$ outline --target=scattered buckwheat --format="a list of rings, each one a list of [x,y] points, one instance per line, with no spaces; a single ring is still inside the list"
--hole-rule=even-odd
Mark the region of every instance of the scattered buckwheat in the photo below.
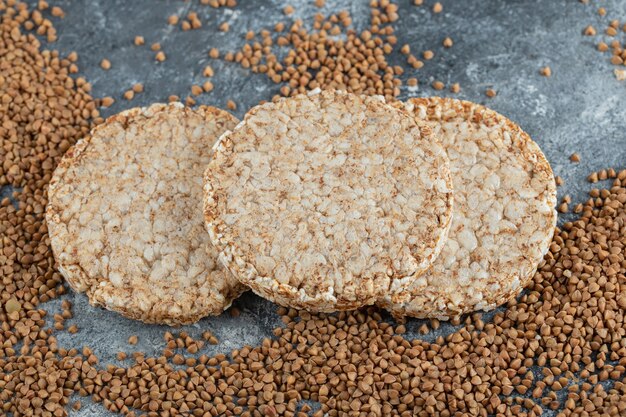
[[[540,74],[545,77],[551,77],[552,73],[551,69],[549,66],[545,66],[540,69]]]
[[[562,186],[564,183],[564,181],[562,177],[558,176],[557,177],[556,175],[555,180],[557,186]]]
[[[105,107],[109,107],[114,104],[115,100],[111,97],[108,97],[108,96],[101,99],[101,106]]]
[[[434,89],[439,91],[444,89],[445,88],[445,84],[443,82],[439,81],[433,81],[432,86]]]
[[[590,25],[584,29],[583,34],[587,36],[594,36],[596,35],[596,31],[594,27]]]
[[[210,65],[206,65],[203,71],[203,76],[206,77],[211,77],[214,75],[214,71],[212,67]]]
[[[203,90],[203,89],[201,86],[197,85],[192,85],[191,90],[191,94],[195,96],[202,94]]]
[[[51,8],[51,15],[55,17],[61,17],[61,18],[65,17],[65,13],[62,9],[61,7],[55,6]]]

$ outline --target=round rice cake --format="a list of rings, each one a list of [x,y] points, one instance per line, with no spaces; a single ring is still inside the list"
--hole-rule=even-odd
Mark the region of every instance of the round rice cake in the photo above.
[[[412,282],[406,293],[398,293],[385,297],[381,304],[396,316],[446,319],[477,310],[490,310],[518,295],[532,277],[549,247],[556,223],[556,185],[551,167],[536,143],[518,126],[503,116],[478,104],[451,99],[434,97],[408,100],[404,107],[413,113],[419,125],[430,129],[441,141],[449,157],[455,195],[452,226],[445,246],[430,270]]]
[[[218,262],[216,249],[212,245],[204,227],[202,208],[202,174],[209,161],[213,144],[224,131],[234,127],[238,121],[231,115],[213,107],[203,107],[193,110],[179,104],[156,104],[146,108],[134,108],[109,118],[68,151],[55,171],[48,190],[49,200],[46,215],[51,244],[60,272],[74,290],[86,293],[91,303],[118,312],[127,317],[147,322],[172,325],[192,323],[207,315],[221,313],[245,288]]]
[[[451,222],[452,191],[448,162],[443,148],[435,141],[425,138],[410,114],[386,104],[381,97],[365,97],[338,91],[315,91],[307,95],[285,98],[253,108],[235,130],[224,135],[216,145],[215,152],[205,174],[205,217],[211,240],[220,251],[220,259],[240,281],[262,296],[284,306],[321,312],[355,309],[373,303],[385,294],[404,290],[411,278],[427,270],[442,248]]]

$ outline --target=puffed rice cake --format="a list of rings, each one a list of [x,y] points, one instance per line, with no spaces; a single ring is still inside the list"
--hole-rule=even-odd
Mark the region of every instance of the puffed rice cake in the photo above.
[[[238,120],[228,113],[212,107],[203,107],[193,110],[178,104],[156,104],[146,108],[134,108],[109,118],[68,151],[55,171],[49,187],[49,202],[46,213],[51,244],[60,272],[75,291],[86,293],[91,303],[118,312],[124,316],[146,322],[173,325],[192,323],[207,315],[220,314],[245,288],[217,261],[217,252],[211,244],[205,229],[202,210],[202,174],[209,161],[213,144],[224,131],[233,128]]]
[[[408,100],[404,107],[413,113],[418,124],[425,129],[429,128],[441,139],[449,157],[455,195],[452,225],[446,245],[431,269],[413,282],[406,293],[398,293],[385,297],[380,304],[397,317],[407,316],[446,319],[477,310],[491,310],[516,296],[531,279],[549,247],[556,223],[556,185],[551,167],[537,144],[518,126],[503,116],[478,104],[451,99],[434,97]]]
[[[407,279],[426,271],[442,248],[451,223],[452,189],[447,157],[442,147],[431,138],[425,138],[410,114],[386,104],[381,97],[365,97],[338,91],[315,92],[254,107],[234,131],[226,133],[215,146],[215,153],[205,174],[205,217],[211,240],[220,252],[220,259],[238,279],[258,294],[281,305],[320,312],[354,309],[374,302],[386,294],[405,290]]]

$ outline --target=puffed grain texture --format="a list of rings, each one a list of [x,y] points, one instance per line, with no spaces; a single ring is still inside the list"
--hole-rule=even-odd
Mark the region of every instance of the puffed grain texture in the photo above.
[[[240,281],[262,296],[284,306],[323,312],[353,309],[373,303],[384,294],[406,290],[409,280],[427,270],[442,248],[451,223],[452,201],[451,181],[447,158],[443,149],[436,141],[424,137],[410,114],[386,104],[381,97],[367,97],[336,91],[324,91],[284,99],[254,107],[233,132],[226,133],[216,145],[214,155],[205,174],[205,217],[212,242],[220,251],[220,259]]]
[[[243,290],[243,286],[218,262],[216,249],[212,246],[204,228],[202,209],[202,174],[209,161],[212,146],[222,133],[236,125],[237,120],[226,112],[210,107],[201,107],[193,111],[178,104],[156,104],[146,108],[135,108],[111,117],[68,151],[55,171],[49,187],[49,202],[46,215],[52,248],[60,271],[73,289],[87,294],[91,303],[118,312],[127,317],[147,322],[172,325],[192,323],[207,315],[220,314]]]
[[[515,297],[532,278],[538,265],[549,248],[556,223],[556,185],[551,167],[536,143],[518,126],[503,116],[478,104],[457,100],[433,97],[422,99],[410,99],[405,105],[424,129],[429,128],[441,139],[449,157],[455,192],[452,227],[442,252],[429,271],[419,277],[410,285],[407,293],[385,297],[381,305],[397,316],[446,319],[476,310],[490,310]]]

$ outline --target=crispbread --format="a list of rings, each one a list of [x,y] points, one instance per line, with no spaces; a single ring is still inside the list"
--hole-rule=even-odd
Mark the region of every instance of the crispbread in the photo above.
[[[156,105],[128,110],[108,119],[70,149],[55,171],[49,187],[49,202],[46,215],[52,248],[60,271],[72,288],[79,292],[86,292],[91,303],[116,311],[127,317],[151,323],[162,323],[171,325],[192,323],[209,314],[220,314],[245,288],[217,261],[217,253],[204,229],[202,210],[202,174],[209,160],[211,147],[222,132],[235,126],[237,120],[226,112],[210,107],[201,107],[194,111],[179,104]]]
[[[240,281],[262,296],[282,305],[324,312],[353,309],[373,303],[384,294],[404,290],[408,282],[406,278],[418,275],[426,270],[441,250],[450,225],[452,199],[451,182],[445,151],[433,140],[424,138],[410,114],[384,103],[383,98],[359,96],[338,91],[324,91],[284,99],[254,107],[233,132],[227,132],[216,145],[214,155],[205,174],[205,218],[212,241],[220,251],[220,259]]]
[[[397,316],[431,317],[445,319],[467,312],[492,309],[517,295],[532,277],[551,241],[556,221],[556,186],[550,165],[535,142],[515,124],[503,116],[480,105],[457,100],[433,97],[425,99],[410,99],[404,107],[413,112],[419,125],[433,130],[448,153],[455,191],[455,202],[452,225],[446,245],[431,269],[413,282],[406,293],[398,293],[386,297],[381,304]]]

